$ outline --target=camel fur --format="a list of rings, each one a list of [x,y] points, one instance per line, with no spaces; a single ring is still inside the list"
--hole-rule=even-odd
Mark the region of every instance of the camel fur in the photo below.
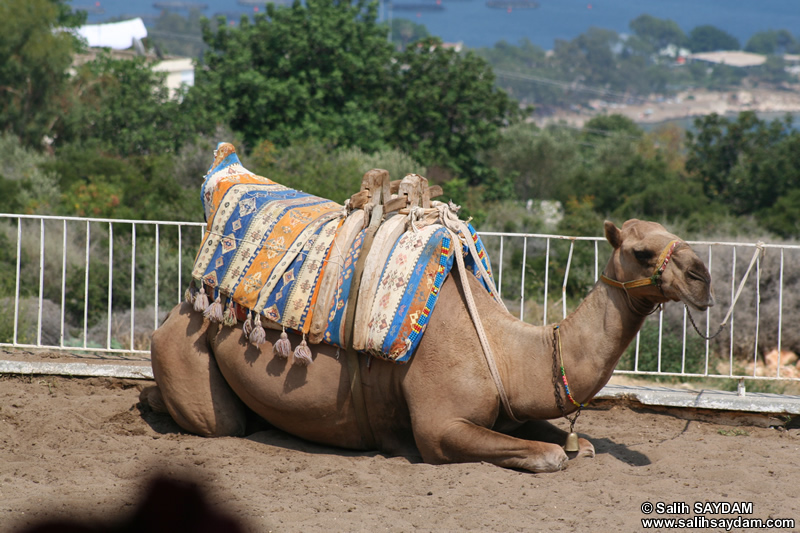
[[[563,416],[555,402],[553,382],[553,327],[528,325],[509,314],[469,275],[470,284],[516,421],[502,408],[497,388],[492,379],[457,276],[450,276],[441,288],[440,302],[410,363],[402,365],[361,355],[358,360],[369,425],[377,450],[390,455],[419,455],[430,464],[486,461],[500,466],[537,472],[557,471],[566,467],[569,457],[562,447],[567,433],[546,421]],[[152,362],[156,386],[144,390],[141,397],[155,406],[162,405],[181,427],[204,437],[244,435],[247,407],[274,426],[303,439],[348,449],[367,450],[368,437],[359,433],[345,355],[325,344],[312,347],[314,364],[299,367],[272,353],[281,332],[267,330],[265,343],[256,347],[243,338],[241,328],[210,323],[184,302],[176,306],[152,338]],[[688,244],[680,241],[662,275],[659,284],[627,290],[599,281],[578,308],[559,324],[564,365],[573,399],[586,403],[607,383],[620,357],[643,324],[647,314],[667,301],[681,301],[701,311],[715,304],[708,270]],[[651,277],[661,252],[677,237],[656,223],[629,219],[620,229],[607,220],[604,233],[613,250],[603,274],[619,282]],[[594,456],[594,447],[582,437],[576,457]],[[558,386],[567,414],[577,410]],[[302,340],[295,336],[291,338],[294,346]]]

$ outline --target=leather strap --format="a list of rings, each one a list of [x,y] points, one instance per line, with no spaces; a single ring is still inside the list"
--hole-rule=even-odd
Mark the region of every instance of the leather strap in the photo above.
[[[344,340],[346,348],[347,366],[350,383],[350,388],[358,427],[367,449],[375,449],[376,443],[374,435],[369,422],[363,390],[360,367],[360,360],[358,352],[353,348],[353,333],[355,313],[357,305],[359,288],[364,269],[364,264],[372,245],[378,226],[372,224],[366,229],[360,255],[355,267],[349,293],[344,328]]]
[[[673,240],[662,250],[655,267],[653,274],[650,278],[643,278],[626,282],[621,282],[608,277],[604,274],[600,275],[601,280],[607,284],[614,287],[624,289],[625,291],[641,287],[645,287],[654,285],[659,286],[661,276],[669,263],[675,250],[683,241]]]

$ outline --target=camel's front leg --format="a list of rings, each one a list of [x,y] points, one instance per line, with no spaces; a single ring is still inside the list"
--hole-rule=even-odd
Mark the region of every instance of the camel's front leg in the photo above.
[[[417,444],[424,460],[431,463],[488,462],[502,467],[523,469],[535,472],[551,472],[561,470],[566,466],[568,458],[561,446],[545,442],[540,442],[522,439],[500,433],[462,419],[453,421],[446,425],[444,431],[437,436],[423,431],[418,434],[418,427],[414,430]]]
[[[532,420],[526,422],[518,428],[508,432],[511,435],[523,439],[548,442],[560,445],[565,443],[568,432],[557,427],[548,421],[544,420]],[[595,449],[591,442],[584,438],[579,438],[579,449],[576,455],[570,456],[575,458],[582,457],[595,457]]]

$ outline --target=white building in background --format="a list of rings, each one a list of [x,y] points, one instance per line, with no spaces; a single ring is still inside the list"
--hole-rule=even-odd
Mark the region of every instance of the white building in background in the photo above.
[[[76,30],[77,34],[86,40],[90,48],[110,48],[116,50],[124,50],[136,46],[137,40],[141,46],[141,40],[147,37],[147,30],[141,17],[129,20],[110,23],[98,24],[90,24],[82,26]]]
[[[166,73],[165,85],[170,89],[170,94],[174,97],[181,87],[185,85],[190,87],[194,85],[194,66],[192,58],[174,57],[167,57],[159,61],[152,66],[152,70]]]
[[[144,56],[154,71],[166,73],[165,84],[173,98],[183,85],[194,86],[194,69],[193,60],[189,58],[170,56],[159,57],[152,53],[147,53],[141,41],[148,36],[147,30],[141,18],[137,18],[129,20],[111,23],[86,25],[77,29],[76,33],[87,41],[89,48],[88,53],[75,58],[74,65],[82,64],[95,58],[101,49],[110,49],[111,56],[115,59],[128,59],[138,56]]]

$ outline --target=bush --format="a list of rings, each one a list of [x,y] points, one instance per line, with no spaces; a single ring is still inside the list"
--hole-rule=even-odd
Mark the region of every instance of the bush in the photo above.
[[[686,353],[684,359],[682,331],[680,326],[672,321],[671,327],[665,319],[665,326],[661,336],[661,360],[659,369],[659,336],[657,315],[647,320],[640,331],[638,363],[638,369],[636,365],[636,343],[635,339],[623,354],[616,368],[624,370],[657,371],[675,373],[705,373],[705,354],[704,341],[693,333],[691,329],[687,331],[686,342]],[[681,306],[670,306],[677,309]]]
[[[44,165],[53,159],[23,146],[19,138],[8,133],[1,133],[0,138],[0,185],[4,193],[0,196],[0,211],[7,212],[18,212],[44,214],[52,213],[58,206],[60,199],[60,193],[57,173],[51,170],[46,169]]]
[[[784,238],[794,237],[796,238],[800,237],[800,188],[789,191],[790,192],[778,199],[772,207],[763,211],[759,214],[758,218],[765,228]]]
[[[270,149],[263,143],[254,152],[259,155],[251,160],[251,171],[289,187],[341,203],[360,190],[362,173],[359,173],[362,166],[357,153],[352,151],[336,151],[322,141],[310,139],[279,149]]]

